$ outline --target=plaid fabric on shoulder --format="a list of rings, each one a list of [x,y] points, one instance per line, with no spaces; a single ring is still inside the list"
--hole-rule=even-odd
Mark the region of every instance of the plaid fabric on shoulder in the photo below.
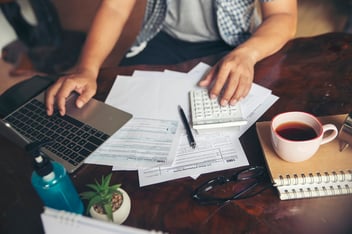
[[[147,3],[145,13],[144,20],[141,32],[139,34],[136,40],[137,45],[150,40],[162,29],[164,20],[165,20],[167,7],[167,0],[148,0]]]
[[[254,10],[254,0],[217,0],[215,5],[216,9],[217,23],[219,30],[220,35],[223,40],[228,44],[233,45],[237,45],[248,39],[250,35],[250,25]]]
[[[250,32],[251,22],[254,10],[255,0],[215,0],[215,8],[217,24],[221,38],[228,44],[232,46],[236,46],[248,39],[251,34]],[[168,0],[148,0],[145,13],[143,27],[136,40],[134,46],[137,46],[150,40],[162,29],[166,14]],[[262,2],[268,2],[273,0],[259,0]]]

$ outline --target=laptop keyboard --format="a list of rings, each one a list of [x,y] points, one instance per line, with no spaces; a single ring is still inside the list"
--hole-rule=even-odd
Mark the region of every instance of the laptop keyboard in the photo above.
[[[33,99],[10,115],[5,118],[15,129],[32,142],[36,141],[51,140],[53,141],[44,147],[72,165],[76,166],[79,164],[109,137],[109,135],[98,130],[69,116],[60,116],[57,111],[53,116],[47,116],[45,104],[35,99]]]

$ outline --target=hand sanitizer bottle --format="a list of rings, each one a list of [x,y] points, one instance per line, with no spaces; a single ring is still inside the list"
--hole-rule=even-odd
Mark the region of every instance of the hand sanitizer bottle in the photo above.
[[[26,148],[32,155],[34,159],[34,171],[32,174],[31,180],[32,184],[40,197],[46,206],[59,210],[63,210],[79,214],[82,214],[84,210],[84,206],[71,180],[64,167],[60,164],[56,162],[51,162],[39,149],[41,145],[38,143],[30,143]]]

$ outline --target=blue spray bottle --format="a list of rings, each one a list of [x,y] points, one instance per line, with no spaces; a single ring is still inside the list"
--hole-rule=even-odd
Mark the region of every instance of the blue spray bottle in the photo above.
[[[32,174],[31,180],[32,184],[40,197],[46,206],[56,209],[61,210],[82,214],[84,210],[83,204],[71,180],[64,167],[59,163],[50,161],[39,148],[43,146],[43,142],[36,142],[27,145],[26,148],[29,153],[33,156],[33,161],[34,171]]]

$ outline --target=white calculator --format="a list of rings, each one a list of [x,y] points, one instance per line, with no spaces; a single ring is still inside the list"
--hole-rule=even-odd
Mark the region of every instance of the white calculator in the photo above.
[[[192,124],[193,128],[197,130],[204,129],[219,128],[226,127],[238,126],[247,124],[247,121],[243,117],[240,104],[233,105],[221,106],[218,99],[211,99],[209,96],[208,90],[204,89],[195,89],[190,91],[190,98],[191,114]]]

